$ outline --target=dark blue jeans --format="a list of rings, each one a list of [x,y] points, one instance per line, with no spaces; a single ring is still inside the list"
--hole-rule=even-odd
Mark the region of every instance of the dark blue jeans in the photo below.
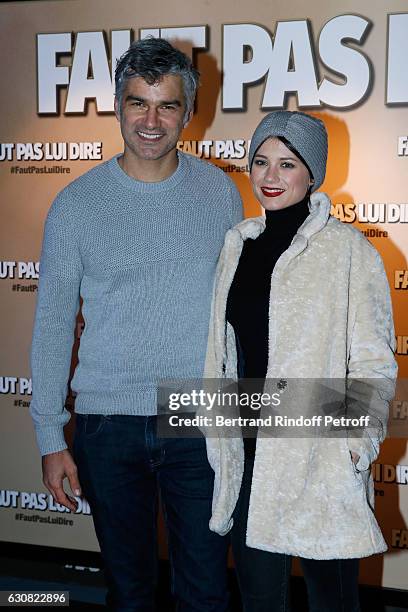
[[[246,531],[253,466],[253,460],[246,458],[244,475],[237,506],[234,513],[234,523],[231,539],[237,573],[243,604],[243,612],[290,612],[289,591],[289,583],[291,567],[291,556],[268,552],[246,546]],[[309,612],[359,612],[358,585],[359,559],[335,560],[323,560],[301,559],[301,563],[307,588],[309,603]]]
[[[74,449],[74,453],[84,494],[90,505],[105,567],[108,590],[108,607],[116,612],[152,612],[155,608],[155,590],[157,582],[157,519],[158,491],[161,497],[168,537],[172,590],[180,612],[225,612],[228,608],[227,575],[227,559],[228,539],[211,532],[208,527],[210,517],[213,486],[213,472],[208,463],[204,438],[184,439],[158,439],[156,433],[157,417],[77,415]]]

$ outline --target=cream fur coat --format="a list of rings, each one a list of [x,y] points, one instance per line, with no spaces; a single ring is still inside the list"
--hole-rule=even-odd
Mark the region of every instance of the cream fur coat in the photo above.
[[[316,193],[311,196],[310,214],[276,264],[271,279],[269,314],[269,348],[267,378],[302,379],[318,378],[347,380],[347,384],[363,379],[371,379],[374,392],[368,401],[379,418],[379,427],[370,430],[364,438],[343,439],[323,438],[292,439],[263,437],[261,429],[258,435],[247,526],[247,545],[258,549],[317,559],[352,558],[368,556],[386,550],[386,545],[373,513],[373,485],[370,468],[385,434],[389,403],[393,395],[396,367],[393,354],[394,334],[388,283],[380,256],[360,232],[330,216],[330,201],[324,193]],[[237,378],[237,359],[234,331],[225,318],[227,298],[245,240],[257,237],[265,228],[265,218],[259,217],[243,221],[227,233],[216,274],[205,374],[206,378]],[[208,459],[215,473],[213,508],[210,529],[222,535],[232,527],[232,516],[238,497],[243,473],[244,455],[242,438],[219,437],[207,437]],[[361,455],[356,467],[351,460],[350,449]]]

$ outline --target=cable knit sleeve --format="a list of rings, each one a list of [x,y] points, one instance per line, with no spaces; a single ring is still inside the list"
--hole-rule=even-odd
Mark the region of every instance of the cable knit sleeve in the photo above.
[[[40,275],[38,296],[34,327],[31,357],[31,364],[33,384],[33,394],[30,410],[34,423],[39,447],[42,455],[62,450],[67,447],[62,429],[71,417],[64,407],[71,360],[75,321],[79,305],[79,291],[82,274],[82,266],[77,237],[77,225],[73,221],[69,199],[62,193],[55,200],[48,214],[45,229],[40,265]]]
[[[231,227],[233,227],[237,224],[242,221],[243,217],[243,207],[241,198],[238,189],[231,179],[230,184],[231,220]]]

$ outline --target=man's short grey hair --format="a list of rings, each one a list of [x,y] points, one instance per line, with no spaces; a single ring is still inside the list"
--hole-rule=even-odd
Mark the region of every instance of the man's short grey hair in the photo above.
[[[197,88],[199,84],[199,72],[194,68],[190,59],[187,55],[173,46],[167,40],[151,37],[133,42],[128,49],[117,62],[115,73],[115,95],[121,109],[123,91],[126,83],[130,78],[141,77],[150,85],[158,83],[164,75],[178,75],[182,78],[184,95],[186,107],[185,120],[193,109]]]

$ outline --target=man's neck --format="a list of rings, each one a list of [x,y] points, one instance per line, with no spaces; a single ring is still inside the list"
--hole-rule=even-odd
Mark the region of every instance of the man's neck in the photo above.
[[[175,150],[161,159],[155,160],[142,160],[132,157],[125,151],[123,155],[118,158],[119,165],[126,174],[139,181],[148,182],[160,182],[170,177],[177,170],[178,162],[177,151]]]

